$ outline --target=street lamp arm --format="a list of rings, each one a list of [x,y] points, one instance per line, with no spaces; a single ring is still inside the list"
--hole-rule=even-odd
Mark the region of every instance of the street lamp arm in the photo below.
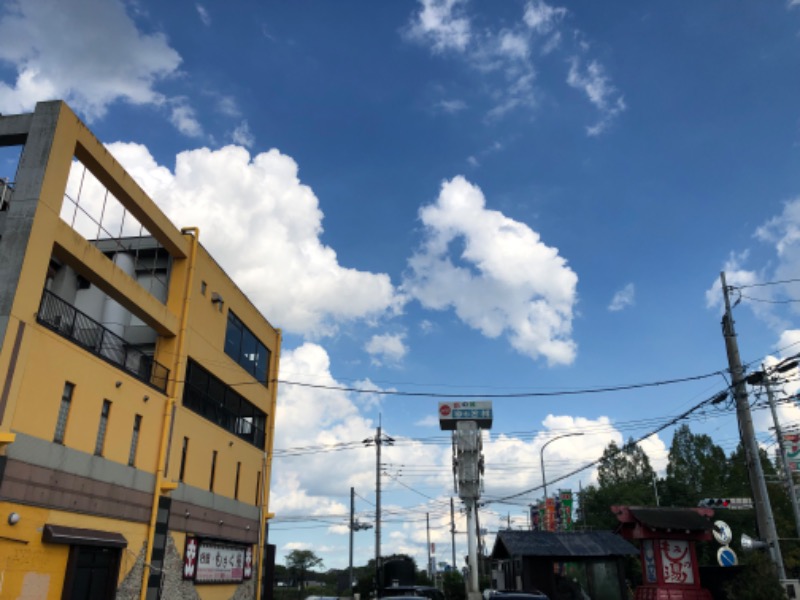
[[[546,502],[547,496],[547,488],[545,472],[544,453],[545,448],[550,444],[555,441],[563,438],[577,436],[581,436],[585,435],[584,432],[573,432],[556,436],[546,441],[542,446],[540,450],[540,461],[542,476],[542,484],[544,497]]]

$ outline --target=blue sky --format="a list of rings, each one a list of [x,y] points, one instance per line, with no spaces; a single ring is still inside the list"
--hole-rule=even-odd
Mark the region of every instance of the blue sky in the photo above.
[[[91,0],[5,1],[0,11],[0,113],[28,112],[38,100],[64,98],[179,226],[200,225],[201,241],[285,336],[280,379],[330,388],[281,384],[271,508],[277,513],[271,532],[280,557],[296,547],[313,548],[330,568],[346,566],[349,486],[355,486],[360,520],[374,520],[375,452],[370,447],[331,451],[373,435],[379,419],[398,445],[385,449],[383,550],[425,557],[425,513],[429,513],[440,560],[449,560],[450,448],[436,421],[437,394],[502,394],[577,390],[688,377],[723,370],[727,364],[720,329],[719,271],[740,285],[796,279],[800,267],[800,1],[668,3],[423,0],[418,1],[178,2]],[[547,480],[596,459],[609,442],[643,435],[726,386],[718,377],[616,393],[494,399],[495,423],[486,440],[486,500],[517,494],[540,484],[539,448],[556,434],[579,429],[586,434],[547,447]],[[754,364],[797,352],[797,283],[747,288],[735,313],[743,359]],[[693,430],[708,433],[729,452],[737,444],[735,416],[721,408],[689,422]],[[525,526],[524,507],[542,494],[535,490],[508,503],[490,502],[481,518],[491,533],[502,523]],[[663,470],[671,428],[643,442],[655,465]],[[374,552],[372,533],[357,533],[356,562],[362,565]],[[754,416],[764,447],[775,448],[763,410]],[[590,485],[595,475],[590,468],[556,486]],[[0,176],[13,177],[14,156],[0,153]],[[338,389],[424,393],[420,396],[385,396]],[[780,412],[788,424],[800,419],[798,409],[785,405]],[[459,535],[457,557],[466,554],[465,536]],[[285,450],[313,447],[299,456]]]

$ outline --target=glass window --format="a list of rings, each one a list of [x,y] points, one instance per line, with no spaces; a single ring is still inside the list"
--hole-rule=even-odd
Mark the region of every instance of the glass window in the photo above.
[[[181,458],[179,474],[179,481],[183,482],[184,480],[188,451],[189,438],[184,436],[181,454]]]
[[[225,342],[225,352],[249,373],[266,386],[270,355],[270,351],[266,347],[236,316],[233,312],[229,311]]]
[[[129,466],[134,466],[136,454],[138,446],[139,436],[141,425],[142,419],[142,415],[136,415],[134,421],[128,462]]]
[[[240,355],[243,325],[233,312],[229,311],[225,342],[225,352],[237,361]]]
[[[104,400],[101,412],[100,420],[96,442],[95,455],[102,456],[110,411],[111,403],[109,400]]]
[[[184,386],[183,405],[212,422],[251,444],[263,449],[266,438],[266,414],[239,394],[232,388],[211,374],[190,358],[187,363],[186,381],[204,381],[205,385],[188,385]]]
[[[216,466],[218,453],[215,449],[212,454],[211,471],[210,475],[209,490],[213,492],[214,488]]]
[[[64,388],[62,392],[62,397],[59,409],[54,437],[54,443],[64,444],[64,438],[71,402],[75,386],[69,382],[65,382]]]

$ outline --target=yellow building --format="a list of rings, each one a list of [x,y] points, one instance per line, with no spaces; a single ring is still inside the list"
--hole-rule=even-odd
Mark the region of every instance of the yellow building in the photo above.
[[[266,533],[280,335],[199,243],[203,234],[195,228],[177,229],[63,102],[40,102],[33,113],[0,117],[0,146],[20,149],[15,181],[0,182],[0,560],[0,598],[96,599],[109,598],[255,598],[267,581],[274,555]]]

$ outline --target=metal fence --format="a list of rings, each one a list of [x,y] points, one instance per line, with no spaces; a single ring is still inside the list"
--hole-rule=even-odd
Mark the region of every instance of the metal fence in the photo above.
[[[124,339],[107,329],[90,317],[48,290],[44,290],[40,307],[37,317],[38,322],[80,346],[95,355],[100,357],[117,366],[138,379],[164,392],[169,378],[169,370],[140,349],[127,343]]]

